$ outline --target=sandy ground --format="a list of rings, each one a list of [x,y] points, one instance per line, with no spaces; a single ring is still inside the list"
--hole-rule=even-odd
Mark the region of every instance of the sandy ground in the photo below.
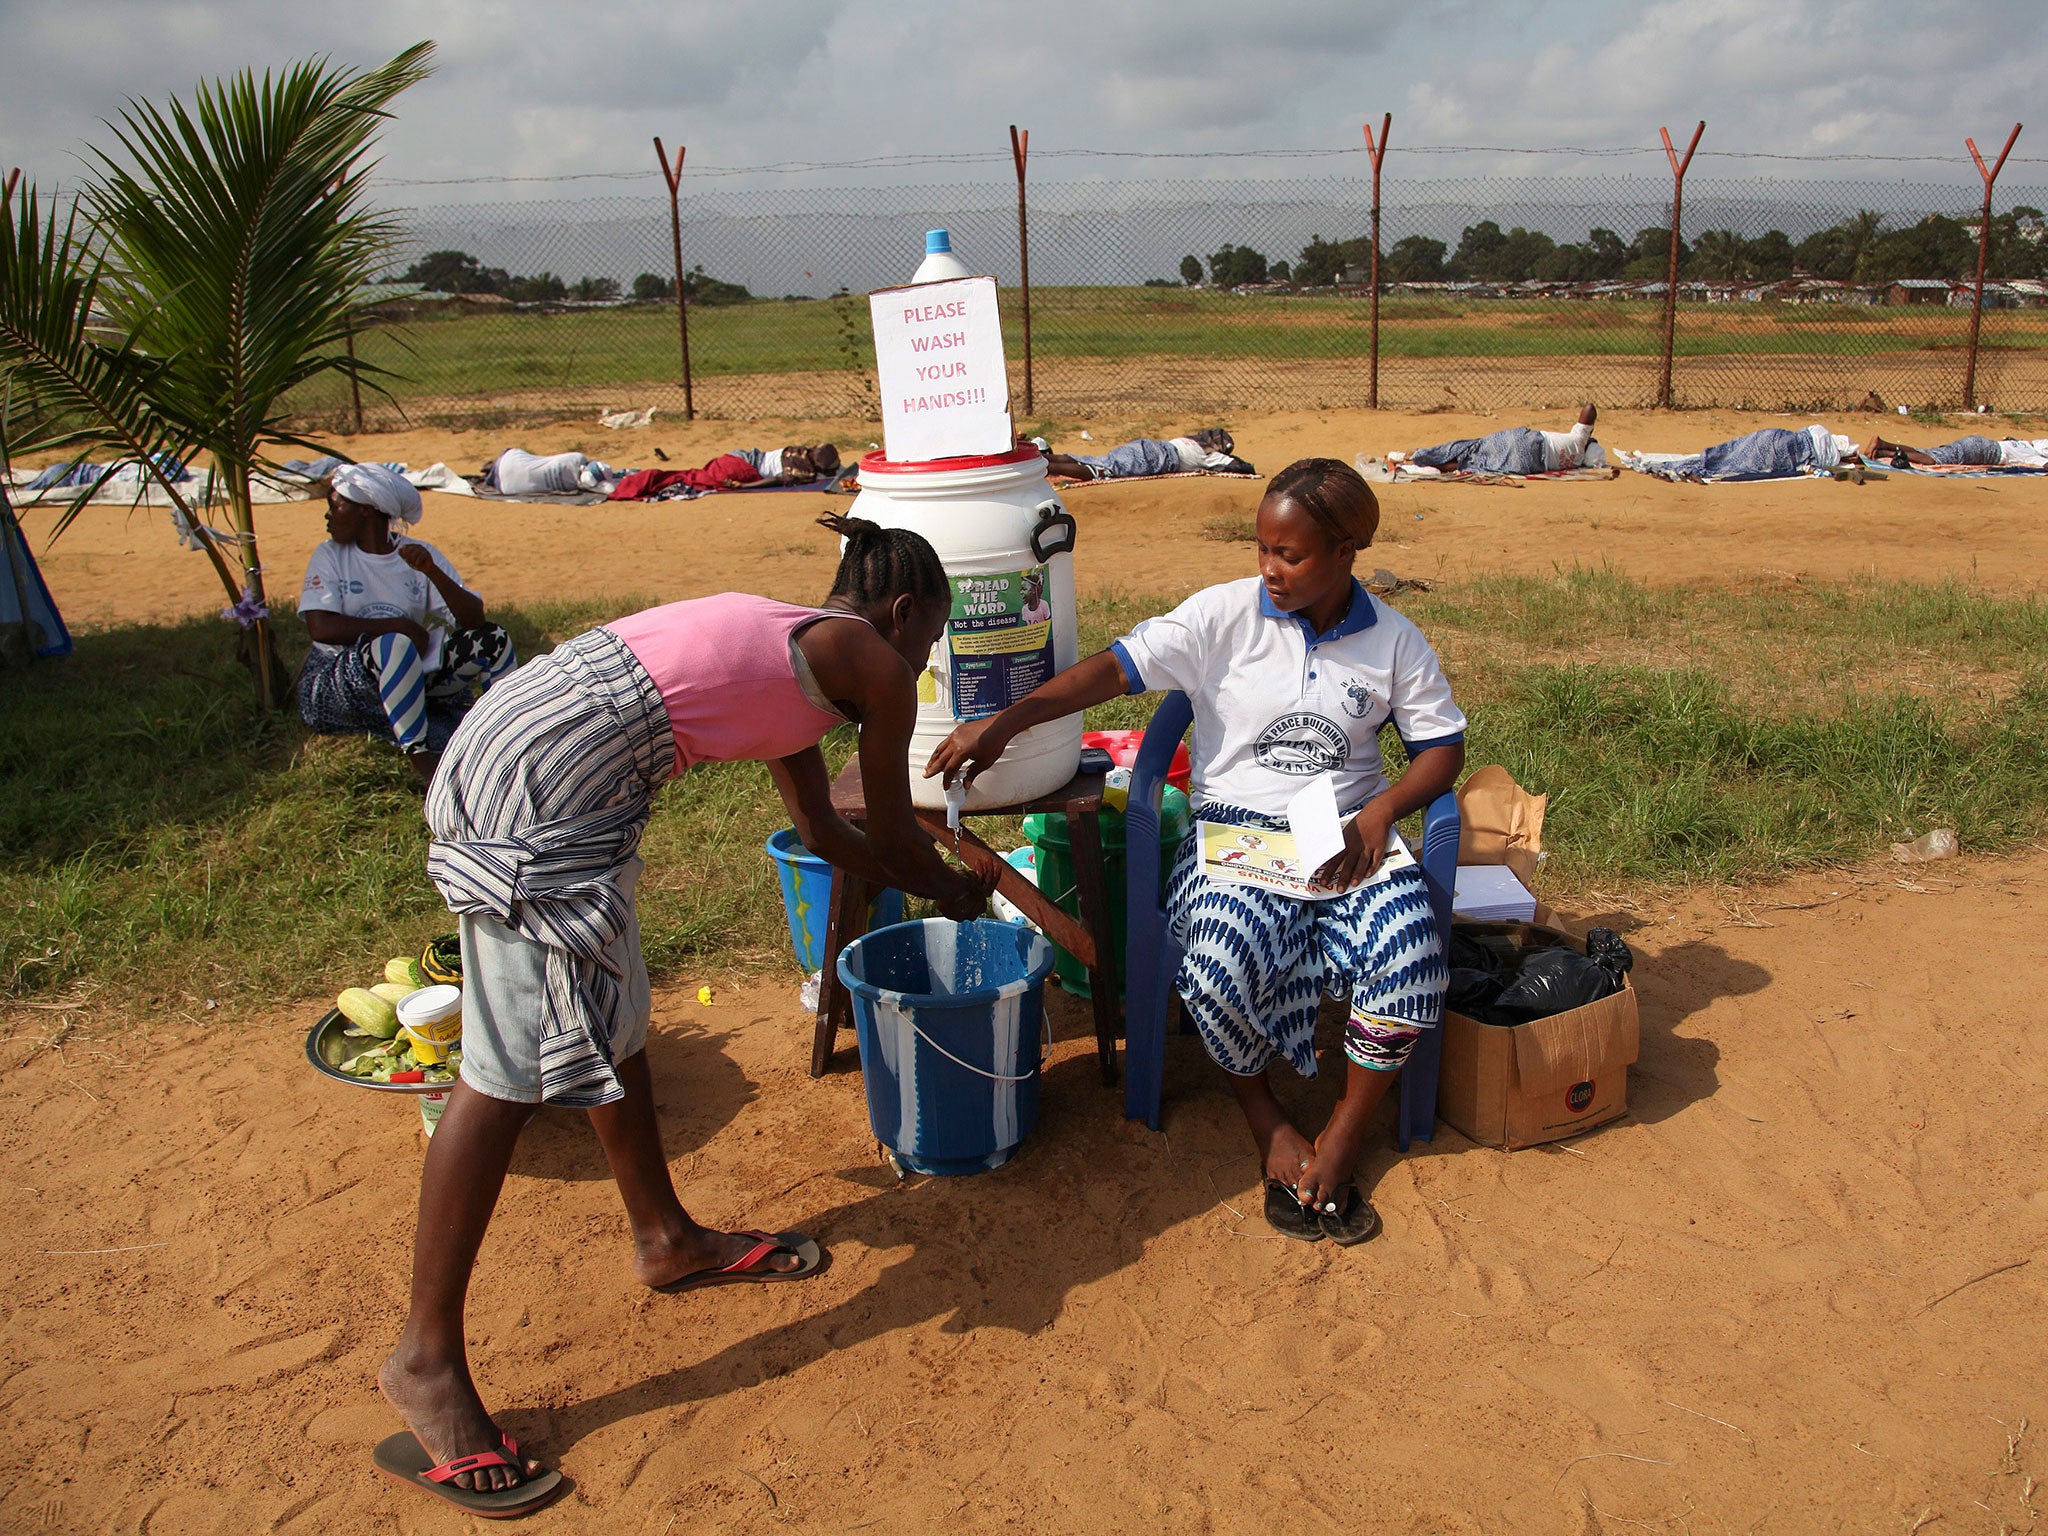
[[[1448,1131],[1402,1158],[1383,1129],[1367,1159],[1386,1233],[1352,1252],[1273,1237],[1258,1218],[1256,1165],[1232,1103],[1192,1039],[1170,1044],[1165,1134],[1125,1122],[1095,1073],[1083,1009],[1057,992],[1044,1118],[1010,1167],[975,1179],[898,1183],[876,1159],[848,1039],[826,1079],[805,1075],[808,1032],[788,983],[658,997],[650,1054],[679,1185],[705,1219],[812,1230],[833,1249],[832,1269],[805,1285],[659,1298],[629,1280],[619,1204],[581,1117],[545,1114],[521,1151],[483,1257],[469,1326],[483,1389],[518,1437],[564,1467],[575,1491],[531,1529],[665,1535],[752,1527],[837,1530],[1589,1532],[2025,1532],[2048,1497],[2041,1339],[2048,1322],[2047,1031],[2038,999],[2048,853],[1898,876],[1886,869],[1636,915],[1644,1041],[1628,1118],[1567,1146],[1501,1154]],[[420,1136],[411,1105],[318,1079],[298,1055],[308,1010],[209,1033],[176,1021],[108,1035],[89,1006],[49,1049],[60,1015],[15,1013],[0,1091],[9,1244],[0,1260],[0,1476],[10,1532],[455,1532],[463,1517],[373,1475],[367,1451],[396,1424],[371,1383],[403,1307]],[[1296,1093],[1320,1111],[1335,1074]],[[1980,957],[1966,991],[1953,983],[1961,955]]]
[[[1382,486],[1383,527],[1372,563],[1432,579],[1481,570],[1545,571],[1575,563],[1608,564],[1652,582],[1711,582],[1755,574],[1924,578],[1953,574],[1993,587],[2033,586],[2048,567],[2048,478],[1942,480],[1901,475],[1861,486],[1809,480],[1718,486],[1674,485],[1626,473],[1613,482],[1523,486]],[[693,502],[566,507],[491,503],[430,493],[420,535],[442,547],[487,600],[521,603],[572,593],[675,599],[734,588],[814,601],[829,587],[835,542],[812,525],[821,510],[846,510],[847,498],[795,493],[716,495]],[[1075,562],[1082,592],[1111,588],[1172,596],[1251,568],[1247,548],[1200,539],[1204,525],[1253,511],[1260,482],[1178,479],[1080,488],[1067,497],[1082,527]],[[207,562],[173,542],[167,512],[94,505],[51,547],[54,508],[28,508],[24,515],[47,580],[67,620],[96,626],[218,610],[224,596]],[[498,433],[432,431],[336,440],[353,457],[474,469],[508,445],[548,452],[579,448],[616,465],[656,465],[655,447],[687,465],[737,443],[779,444],[831,435],[847,449],[865,451],[875,429],[866,423],[671,424],[659,418],[651,429],[617,434],[581,424]],[[1331,412],[1230,418],[1239,452],[1270,474],[1297,457],[1405,449],[1514,424],[1520,416]],[[1799,425],[1805,418],[1712,411],[1680,414],[1612,411],[1602,417],[1601,438],[1612,446],[1685,451],[1765,425]],[[260,507],[265,565],[277,593],[294,594],[312,547],[326,536],[317,503]],[[1942,442],[1968,428],[1847,414],[1831,424],[1862,439],[1873,432]],[[1099,450],[1137,429],[1171,432],[1192,424],[1136,418],[1088,424]],[[1077,426],[1053,437],[1057,447],[1086,451]]]
[[[1170,1045],[1165,1134],[1125,1122],[1094,1072],[1084,1009],[1057,992],[1044,1119],[1011,1167],[973,1180],[897,1182],[876,1159],[850,1047],[814,1082],[792,979],[661,995],[650,1051],[678,1184],[707,1221],[811,1229],[835,1251],[834,1267],[806,1285],[657,1298],[631,1284],[617,1199],[580,1118],[544,1115],[522,1152],[485,1252],[470,1324],[482,1385],[515,1434],[567,1470],[576,1491],[532,1528],[665,1535],[766,1525],[813,1529],[1525,1532],[2025,1532],[2048,1500],[2043,1377],[2048,1036],[2039,1001],[2048,850],[1900,875],[1890,866],[1628,914],[1645,1024],[1629,1118],[1570,1145],[1504,1155],[1448,1131],[1402,1158],[1383,1125],[1366,1167],[1388,1230],[1352,1253],[1274,1238],[1258,1218],[1256,1165],[1234,1107],[1191,1039]],[[55,1533],[455,1532],[464,1518],[373,1475],[368,1448],[396,1425],[372,1384],[403,1309],[420,1143],[412,1107],[316,1078],[299,1054],[312,1002],[222,1028],[118,1017],[84,1005],[0,1009],[0,1194],[14,1238],[0,1252],[0,1529]],[[1624,477],[1617,483],[1389,490],[1382,563],[1423,576],[1604,560],[1651,581],[1715,582],[1757,573],[1964,575],[2004,588],[2040,583],[2048,484],[1981,481],[1693,488]],[[815,598],[831,571],[819,495],[773,495],[658,507],[524,508],[432,497],[426,526],[494,601],[630,592],[668,599],[734,585]],[[1252,509],[1253,485],[1179,481],[1077,491],[1082,586],[1171,594],[1246,567],[1246,547],[1197,538],[1203,523]],[[124,623],[218,607],[205,565],[174,547],[163,514],[93,510],[43,560],[75,623]],[[1327,414],[1233,420],[1242,451],[1269,470],[1300,454],[1407,446],[1501,424],[1500,418]],[[714,423],[618,437],[574,426],[525,436],[530,446],[691,461],[733,440]],[[1618,445],[1681,449],[1783,418],[1612,414],[1602,435]],[[346,444],[361,456],[474,465],[503,438],[425,433]],[[320,530],[316,507],[264,508],[268,561],[288,591]],[[1307,1117],[1326,1106],[1330,1077],[1295,1090]],[[1091,423],[1099,441],[1174,422]]]

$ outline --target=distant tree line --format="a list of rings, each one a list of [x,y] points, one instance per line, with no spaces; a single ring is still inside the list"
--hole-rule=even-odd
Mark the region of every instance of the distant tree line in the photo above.
[[[518,303],[571,300],[585,302],[617,301],[622,295],[621,284],[609,277],[584,277],[571,284],[546,270],[530,276],[510,275],[505,269],[485,266],[476,258],[461,250],[443,250],[427,253],[405,270],[397,280],[435,292],[463,295],[493,295]],[[736,303],[752,298],[746,287],[707,276],[701,264],[685,274],[685,292],[691,303],[709,305]],[[674,300],[675,279],[644,272],[634,278],[629,291],[635,301]]]
[[[1866,210],[1796,242],[1779,229],[1748,238],[1729,229],[1705,231],[1678,249],[1683,279],[1774,282],[1800,273],[1847,283],[1876,285],[1904,278],[1958,279],[1974,275],[1977,249],[1973,223],[1933,214],[1905,228],[1887,229],[1883,215]],[[1382,251],[1381,276],[1385,282],[1456,281],[1513,282],[1527,280],[1581,281],[1661,279],[1669,273],[1669,227],[1643,227],[1629,240],[1606,228],[1593,227],[1583,242],[1560,243],[1544,233],[1484,220],[1464,229],[1455,249],[1427,236],[1409,235]],[[1294,264],[1269,259],[1250,247],[1227,244],[1204,260],[1190,253],[1180,263],[1180,279],[1190,287],[1206,280],[1218,288],[1284,281],[1300,286],[1331,286],[1350,269],[1366,271],[1372,258],[1370,237],[1330,242],[1316,234]],[[1987,273],[1999,277],[2048,277],[2048,225],[2039,209],[2020,207],[1993,217]]]

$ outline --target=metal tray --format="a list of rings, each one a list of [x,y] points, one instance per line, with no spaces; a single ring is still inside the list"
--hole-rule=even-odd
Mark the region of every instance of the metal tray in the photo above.
[[[340,1071],[339,1064],[363,1049],[363,1044],[346,1038],[347,1021],[337,1009],[329,1009],[312,1028],[306,1039],[305,1054],[312,1066],[328,1078],[353,1087],[381,1092],[415,1095],[452,1090],[454,1083],[381,1083],[351,1076]]]

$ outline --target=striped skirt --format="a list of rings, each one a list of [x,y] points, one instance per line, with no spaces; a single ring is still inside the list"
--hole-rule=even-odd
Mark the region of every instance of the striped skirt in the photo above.
[[[1166,919],[1185,952],[1175,986],[1212,1059],[1235,1076],[1255,1075],[1282,1056],[1305,1077],[1316,1076],[1315,1025],[1321,996],[1350,1001],[1344,1040],[1346,1059],[1368,1069],[1390,1071],[1404,1065],[1420,1030],[1438,1024],[1448,977],[1447,963],[1420,868],[1415,865],[1326,901],[1303,901],[1248,886],[1211,881],[1202,869],[1199,835],[1184,841],[1169,880]],[[1198,812],[1204,820],[1279,829],[1285,821],[1212,801]]]
[[[533,1001],[542,1101],[568,1107],[593,1107],[623,1096],[611,1053],[613,1022],[620,1007],[630,946],[619,942],[628,927],[640,862],[637,851],[656,789],[673,773],[676,749],[658,688],[625,644],[608,630],[596,628],[509,675],[486,693],[452,738],[427,796],[426,816],[433,835],[427,871],[453,913],[489,915],[546,950],[545,989]]]

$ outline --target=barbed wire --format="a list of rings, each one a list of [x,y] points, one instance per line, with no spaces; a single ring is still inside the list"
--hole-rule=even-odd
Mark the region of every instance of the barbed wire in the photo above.
[[[749,165],[685,165],[683,177],[704,179],[745,175],[798,174],[832,171],[911,169],[925,166],[1009,164],[1012,158],[1006,150],[979,152],[896,154],[836,161],[792,160]],[[1090,159],[1148,161],[1306,160],[1361,157],[1368,153],[1362,145],[1349,147],[1199,151],[1155,151],[1078,148],[1032,150],[1031,160]],[[1663,146],[1536,146],[1423,144],[1394,146],[1393,154],[1449,156],[1471,154],[1589,158],[1663,157]],[[1891,155],[1860,153],[1803,154],[1767,151],[1702,149],[1694,158],[1820,164],[1920,164],[1970,166],[1968,155]],[[643,181],[657,173],[651,170],[570,172],[527,176],[484,175],[448,178],[379,178],[389,187],[442,187],[489,184],[552,184],[585,181]],[[2007,165],[2048,165],[2048,157],[2011,156]]]

